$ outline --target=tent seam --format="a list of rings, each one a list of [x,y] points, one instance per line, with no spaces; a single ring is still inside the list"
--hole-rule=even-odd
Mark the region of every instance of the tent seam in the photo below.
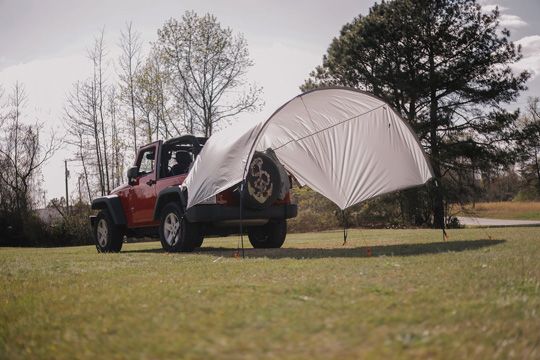
[[[296,139],[293,139],[275,148],[273,148],[274,151],[278,150],[284,147],[293,142],[298,142],[303,140],[307,138],[318,134],[325,131],[343,124],[347,122],[351,121],[368,114],[372,112],[381,108],[385,108],[386,104],[383,104],[378,107],[365,112],[364,113],[355,115],[342,121],[312,133]],[[308,115],[309,117],[309,113],[308,111]],[[311,116],[310,119],[311,121]]]

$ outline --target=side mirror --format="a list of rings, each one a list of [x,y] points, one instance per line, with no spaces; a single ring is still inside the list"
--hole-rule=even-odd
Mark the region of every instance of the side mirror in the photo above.
[[[138,175],[138,167],[134,166],[135,167],[130,167],[127,172],[128,183],[131,185],[137,177]]]

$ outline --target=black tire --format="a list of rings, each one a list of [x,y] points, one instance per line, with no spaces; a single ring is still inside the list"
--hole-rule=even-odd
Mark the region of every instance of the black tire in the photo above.
[[[287,225],[286,220],[282,219],[283,220],[270,220],[266,225],[253,227],[248,228],[248,237],[251,244],[254,248],[280,248],[283,244],[285,240],[287,232]]]
[[[204,239],[204,238],[203,234],[199,232],[196,234],[195,239],[193,242],[194,248],[200,248],[202,246]]]
[[[279,195],[281,184],[280,172],[277,165],[272,158],[261,152],[255,152],[247,172],[245,186],[243,196],[243,202],[246,207],[254,209],[265,209],[272,205],[277,199]]]
[[[202,238],[199,233],[197,224],[189,223],[184,216],[180,206],[173,202],[166,204],[161,213],[159,231],[160,239],[163,249],[168,252],[191,252],[202,243]],[[176,218],[178,222],[178,227],[176,230],[176,236],[173,238],[175,231],[170,228]]]
[[[113,253],[120,252],[123,244],[123,239],[124,235],[119,226],[115,225],[110,215],[107,210],[101,210],[97,216],[93,232],[96,248],[99,253]]]

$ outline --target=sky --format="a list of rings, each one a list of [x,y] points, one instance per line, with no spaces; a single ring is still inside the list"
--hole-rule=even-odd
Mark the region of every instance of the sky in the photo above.
[[[299,87],[313,68],[319,64],[332,39],[338,35],[342,26],[360,14],[366,14],[374,0],[296,1],[274,0],[151,0],[0,0],[0,85],[8,92],[16,81],[24,84],[28,97],[27,115],[29,122],[36,119],[45,122],[47,128],[59,134],[63,131],[62,118],[66,96],[75,81],[86,79],[91,73],[91,65],[86,56],[87,50],[103,28],[109,57],[114,61],[118,54],[119,33],[129,21],[140,34],[146,48],[156,39],[157,30],[171,17],[180,18],[185,11],[192,10],[200,14],[213,13],[223,25],[229,27],[246,38],[254,65],[248,74],[248,81],[263,87],[265,107],[260,113],[242,115],[238,121],[260,120],[268,117],[274,110],[299,93]],[[528,84],[529,90],[522,95],[514,107],[524,107],[528,96],[540,96],[540,23],[537,19],[540,12],[540,0],[482,0],[481,4],[486,12],[498,5],[501,15],[501,24],[511,30],[511,39],[522,46],[523,59],[514,66],[516,71],[527,70],[534,74]],[[71,149],[67,147],[58,152],[42,169],[47,199],[64,196],[64,159],[71,157]],[[72,175],[69,187],[74,190],[76,176]],[[76,164],[69,164],[76,173]],[[114,63],[109,64],[114,71]]]

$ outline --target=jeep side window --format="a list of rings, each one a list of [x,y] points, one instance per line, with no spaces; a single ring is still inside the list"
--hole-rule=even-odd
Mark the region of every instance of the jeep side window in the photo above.
[[[140,175],[144,175],[152,173],[154,169],[155,157],[155,153],[153,148],[151,149],[145,150],[142,155],[138,169],[138,174]]]

